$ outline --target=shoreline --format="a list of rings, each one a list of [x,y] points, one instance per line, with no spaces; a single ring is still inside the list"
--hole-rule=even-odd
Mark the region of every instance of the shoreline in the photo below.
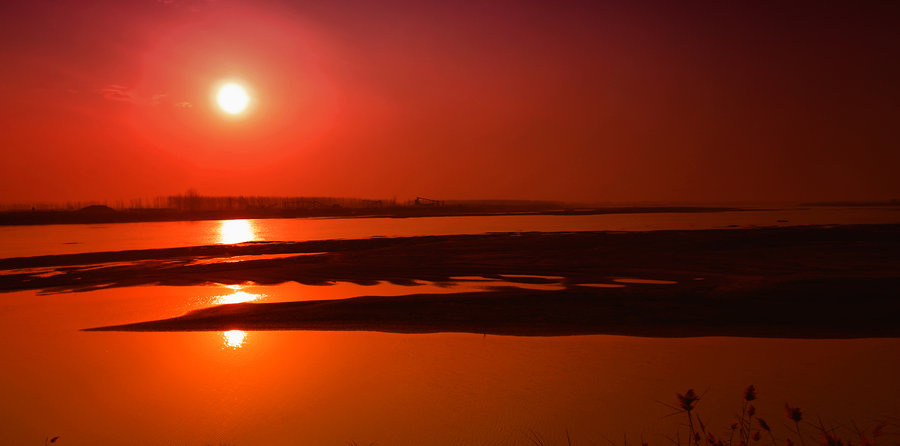
[[[247,219],[308,218],[409,218],[432,217],[470,216],[545,215],[593,215],[635,213],[664,213],[668,212],[691,213],[752,211],[772,210],[759,208],[687,206],[635,206],[613,207],[517,209],[490,208],[456,205],[437,207],[357,208],[295,209],[265,209],[186,211],[171,209],[101,210],[11,211],[0,212],[0,226],[24,226],[66,224],[90,224],[189,221]]]

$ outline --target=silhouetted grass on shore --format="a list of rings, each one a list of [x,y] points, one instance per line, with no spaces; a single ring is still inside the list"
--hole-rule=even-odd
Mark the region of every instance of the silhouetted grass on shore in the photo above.
[[[788,422],[787,433],[776,433],[772,425],[757,412],[754,403],[757,399],[756,386],[750,385],[744,392],[739,413],[734,421],[725,429],[718,432],[704,423],[696,407],[702,398],[692,388],[683,394],[676,394],[677,405],[663,404],[676,410],[675,415],[682,414],[687,418],[687,435],[683,438],[680,432],[667,439],[677,446],[810,446],[814,444],[822,446],[875,446],[887,444],[886,437],[898,435],[887,431],[888,427],[897,427],[896,420],[891,424],[888,419],[876,420],[868,427],[862,428],[852,421],[850,427],[839,425],[828,425],[819,418],[814,422],[808,421],[800,407],[785,403],[784,416]],[[784,439],[783,443],[779,441],[779,436]],[[894,446],[900,443],[894,440]]]
[[[672,436],[662,435],[668,442],[675,446],[900,446],[900,432],[888,430],[900,427],[898,418],[887,418],[871,421],[867,427],[861,427],[851,420],[850,425],[829,425],[817,417],[815,422],[809,421],[801,408],[785,402],[782,421],[786,422],[785,432],[776,433],[775,425],[757,413],[754,403],[758,397],[755,385],[749,385],[743,393],[740,403],[740,410],[731,424],[718,430],[704,422],[697,408],[703,397],[690,388],[683,394],[677,392],[675,404],[661,403],[675,411],[671,415],[683,415],[686,419],[686,436],[679,430]],[[538,432],[530,430],[525,433],[528,442],[536,446],[553,446]],[[347,446],[376,446],[378,442],[360,443],[352,439]],[[576,445],[567,429],[565,435],[565,446]],[[612,446],[628,446],[627,435],[622,445],[606,440]],[[45,439],[45,445],[56,442],[60,436]],[[639,446],[656,446],[642,439]],[[895,441],[888,441],[892,436]]]

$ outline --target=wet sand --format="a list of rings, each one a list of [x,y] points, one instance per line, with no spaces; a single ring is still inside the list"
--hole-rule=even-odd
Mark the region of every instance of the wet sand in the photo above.
[[[490,292],[355,298],[336,301],[237,304],[201,310],[173,319],[100,328],[108,330],[272,330],[277,329],[386,331],[391,332],[461,332],[516,335],[562,335],[600,333],[645,336],[763,336],[828,338],[898,336],[900,315],[900,225],[853,225],[714,230],[629,232],[514,233],[281,243],[275,242],[35,257],[0,260],[0,290],[38,289],[48,293],[149,284],[179,285],[299,282],[324,285],[339,281],[368,284],[384,281],[408,286],[423,281],[449,284],[477,277],[501,278],[510,282],[560,284],[561,291],[541,291],[504,288]],[[279,254],[278,258],[251,260],[253,255]],[[635,283],[642,280],[676,282],[671,284]],[[229,256],[247,256],[238,261],[227,261]]]

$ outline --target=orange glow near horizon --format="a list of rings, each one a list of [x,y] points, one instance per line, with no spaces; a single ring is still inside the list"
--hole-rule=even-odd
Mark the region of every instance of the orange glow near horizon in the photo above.
[[[249,220],[227,220],[220,222],[219,233],[219,243],[224,244],[234,244],[257,240],[256,230]]]

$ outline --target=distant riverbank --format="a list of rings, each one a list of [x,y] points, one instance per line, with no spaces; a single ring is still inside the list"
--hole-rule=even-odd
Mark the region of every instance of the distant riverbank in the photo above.
[[[364,208],[350,208],[338,207],[301,209],[197,210],[159,209],[136,209],[116,210],[103,206],[94,206],[77,210],[45,210],[0,212],[0,226],[22,225],[76,224],[126,223],[145,222],[220,220],[247,219],[296,218],[403,218],[459,216],[518,215],[589,215],[635,213],[663,213],[667,212],[696,213],[759,210],[733,207],[675,206],[638,206],[581,208],[533,207],[501,207],[458,205],[439,206]]]

